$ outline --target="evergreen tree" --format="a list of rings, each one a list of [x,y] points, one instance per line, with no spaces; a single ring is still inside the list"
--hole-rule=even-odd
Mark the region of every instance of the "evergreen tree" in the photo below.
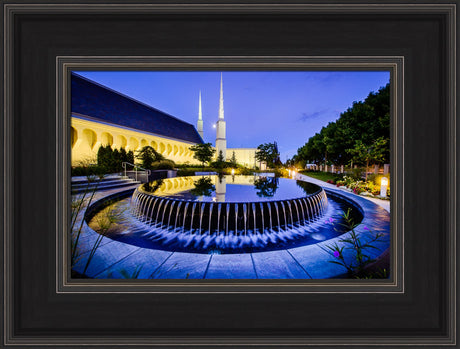
[[[232,153],[231,161],[230,159],[231,164],[233,167],[237,167],[237,161],[236,156],[234,150]]]
[[[127,154],[127,162],[132,163],[130,164],[134,164],[134,152],[131,150],[129,150]]]

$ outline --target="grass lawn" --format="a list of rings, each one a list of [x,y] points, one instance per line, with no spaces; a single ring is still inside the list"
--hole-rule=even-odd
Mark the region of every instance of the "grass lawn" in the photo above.
[[[341,179],[342,177],[341,175],[325,172],[302,171],[301,171],[300,173],[313,178],[324,181],[333,180],[335,181]]]

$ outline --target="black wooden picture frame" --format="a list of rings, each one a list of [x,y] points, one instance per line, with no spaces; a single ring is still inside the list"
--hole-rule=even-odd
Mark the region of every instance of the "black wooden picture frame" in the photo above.
[[[457,32],[456,1],[426,2],[328,1],[324,2],[294,1],[281,4],[269,1],[248,4],[229,1],[206,1],[190,3],[145,1],[134,2],[102,1],[88,3],[59,0],[55,1],[2,1],[4,55],[2,68],[2,160],[3,172],[1,221],[3,250],[2,307],[2,345],[6,347],[141,347],[268,347],[419,346],[440,347],[456,345],[457,313],[457,208],[456,137],[458,133],[456,102]],[[106,69],[148,69],[166,67],[193,69],[198,67],[259,69],[264,66],[274,69],[325,69],[329,64],[336,69],[367,69],[373,64],[387,67],[392,76],[392,175],[397,184],[392,190],[392,266],[395,272],[387,283],[365,280],[346,282],[326,280],[316,283],[235,281],[142,283],[76,282],[67,278],[63,244],[68,206],[69,115],[66,111],[68,73],[74,66],[83,65]]]

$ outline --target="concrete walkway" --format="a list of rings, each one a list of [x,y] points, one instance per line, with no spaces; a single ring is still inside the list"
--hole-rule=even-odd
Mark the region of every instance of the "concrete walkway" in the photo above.
[[[135,275],[140,279],[319,279],[343,277],[346,271],[342,266],[330,262],[336,258],[328,247],[337,243],[338,247],[345,246],[341,239],[347,237],[349,233],[311,245],[274,251],[248,253],[240,254],[211,254],[189,253],[158,250],[139,247],[118,241],[99,235],[84,222],[78,245],[78,258],[72,269],[82,274],[95,243],[100,239],[100,243],[90,262],[85,274],[91,278],[120,279]],[[375,258],[384,252],[390,245],[390,216],[384,209],[363,197],[339,189],[335,186],[319,181],[327,191],[341,195],[346,199],[352,200],[362,208],[365,217],[360,225],[354,230],[366,241],[372,238],[374,233],[382,233],[384,238],[375,245],[376,249],[368,249],[367,254]],[[99,200],[118,192],[126,191],[125,187],[120,189],[96,193],[93,204],[97,205]],[[299,175],[296,179],[316,182],[305,176]],[[354,258],[352,254],[344,252],[344,256],[348,261]]]
[[[376,198],[358,195],[341,188],[337,187],[336,185],[325,182],[312,177],[301,174],[296,174],[294,178],[300,180],[310,182],[318,185],[324,188],[328,188],[342,191],[361,198],[371,201],[376,204],[383,208],[388,212],[390,212],[390,200],[384,200]]]

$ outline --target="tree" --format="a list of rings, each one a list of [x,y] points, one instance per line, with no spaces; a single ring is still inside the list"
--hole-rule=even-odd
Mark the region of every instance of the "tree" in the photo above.
[[[266,178],[260,177],[254,181],[254,185],[257,190],[259,190],[259,191],[255,193],[260,197],[273,197],[275,194],[278,188],[279,184],[279,179],[275,177],[270,178]]]
[[[365,164],[366,169],[365,177],[367,181],[367,177],[368,167],[370,162],[375,163],[380,163],[385,160],[385,154],[387,150],[387,145],[388,141],[382,137],[381,137],[376,140],[370,145],[366,145],[360,140],[356,141],[355,146],[351,149],[349,149],[346,151],[352,155],[352,160],[358,163]]]
[[[211,196],[214,191],[215,191],[215,187],[212,183],[212,182],[211,178],[207,177],[203,177],[194,182],[194,187],[190,191],[191,194],[195,196],[207,196],[207,197]]]
[[[105,172],[110,172],[111,170],[111,166],[112,150],[110,146],[108,144],[107,146],[101,145],[98,150],[97,155],[97,163],[99,167],[103,168]]]
[[[232,155],[230,162],[232,166],[233,167],[237,167],[237,161],[236,156],[234,151],[233,150]]]
[[[299,158],[309,163],[330,163],[343,165],[356,160],[360,145],[355,142],[359,141],[370,149],[376,140],[380,139],[387,140],[379,145],[375,143],[375,149],[382,148],[379,150],[381,160],[377,160],[380,156],[374,156],[370,162],[389,161],[390,151],[389,143],[390,135],[390,85],[388,84],[375,92],[371,92],[364,101],[353,102],[352,106],[345,111],[341,113],[339,118],[335,122],[331,122],[308,140],[303,146],[299,148],[297,154]],[[360,160],[361,163],[366,163],[366,160]],[[355,152],[351,151],[355,148]]]
[[[276,143],[265,143],[260,145],[259,145],[255,154],[255,159],[260,162],[264,162],[266,163],[268,167],[272,167],[272,168],[278,165],[279,159],[279,153],[277,149]]]
[[[136,152],[136,158],[140,160],[141,164],[142,167],[146,169],[152,169],[152,167],[153,163],[158,162],[164,159],[165,158],[152,147],[150,146],[144,146],[142,149]]]
[[[212,163],[212,166],[216,166],[214,167],[221,169],[225,167],[226,167],[225,159],[223,155],[223,151],[221,149],[219,152],[218,158],[217,156],[216,162]]]
[[[204,167],[205,162],[210,162],[216,150],[212,148],[212,144],[210,143],[205,143],[203,144],[197,144],[190,147],[190,151],[194,152],[194,158],[201,162],[203,167]]]
[[[128,159],[128,155],[125,149],[124,148],[120,148],[120,157],[122,162],[129,162]]]
[[[134,164],[134,152],[131,150],[129,150],[127,154],[127,162],[132,163],[130,164]]]

